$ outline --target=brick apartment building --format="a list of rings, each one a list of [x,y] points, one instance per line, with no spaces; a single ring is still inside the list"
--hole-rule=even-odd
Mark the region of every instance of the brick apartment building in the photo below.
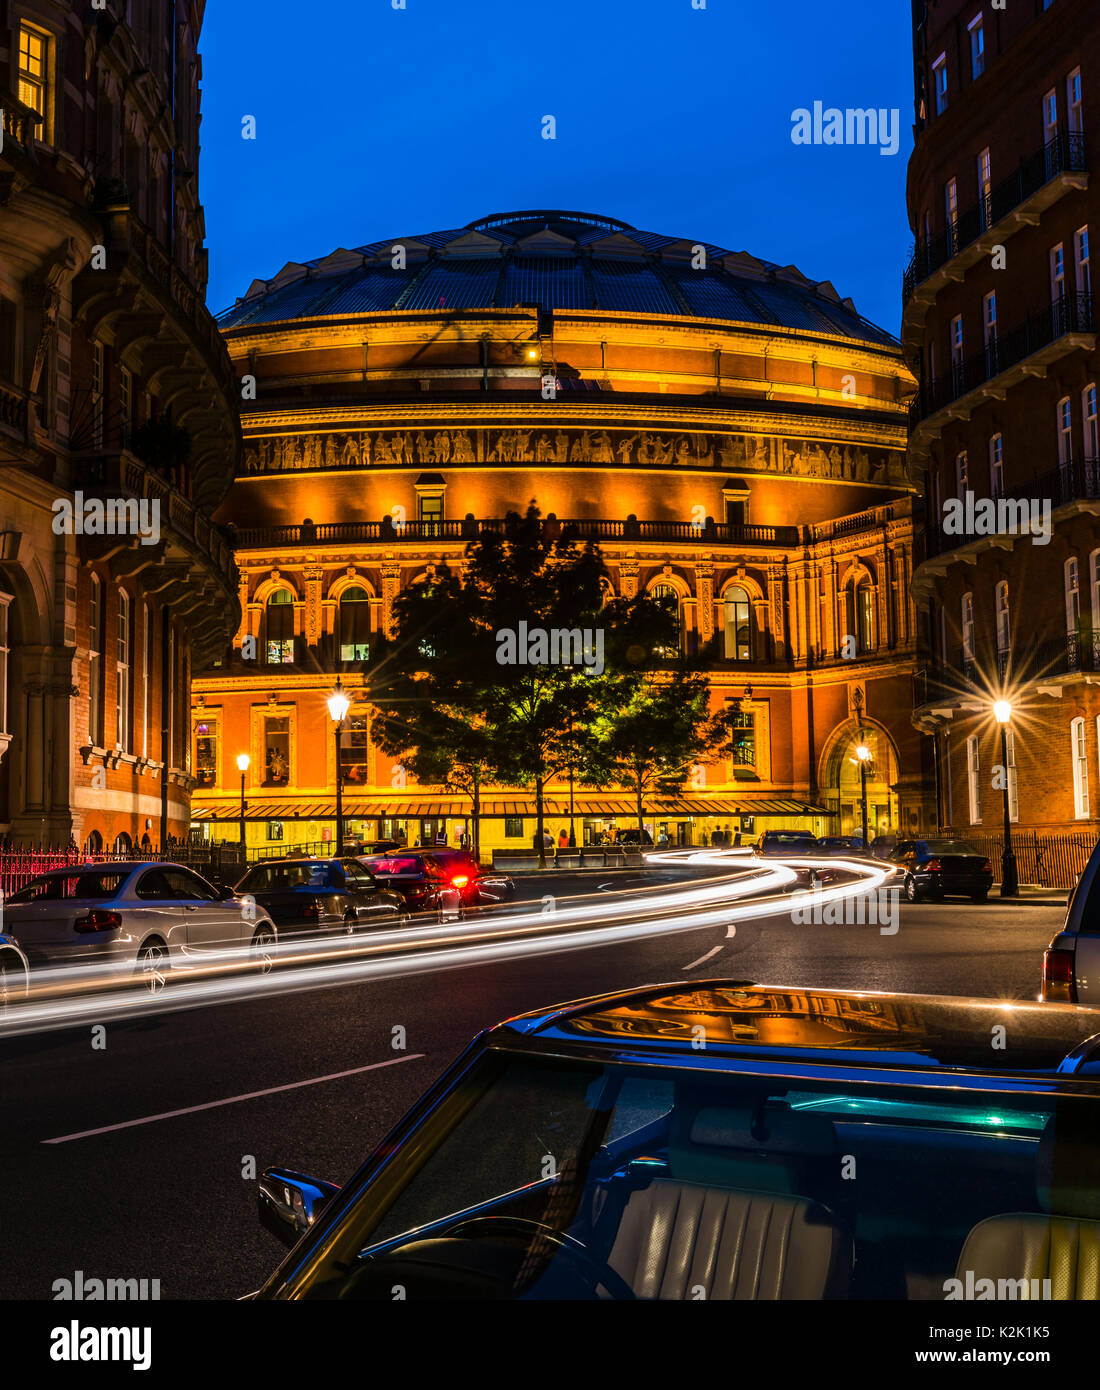
[[[200,68],[196,49],[204,8],[198,0],[111,0],[101,9],[54,0],[0,0],[0,97],[4,135],[0,161],[0,835],[16,842],[127,849],[185,835],[190,817],[189,672],[221,647],[238,622],[236,572],[229,545],[209,519],[229,485],[239,450],[236,389],[227,353],[203,301],[207,274],[197,182]],[[124,534],[56,533],[56,503],[159,503],[159,539],[144,545],[128,521]]]
[[[935,744],[940,820],[951,831],[976,835],[1000,830],[1004,785],[1019,830],[1100,830],[1100,461],[1097,337],[1089,238],[1100,220],[1096,177],[1091,168],[1100,133],[1100,10],[1092,0],[1023,0],[998,10],[979,0],[914,1],[916,145],[909,169],[907,206],[917,245],[904,279],[903,352],[922,385],[912,405],[909,468],[930,515],[926,551],[915,568],[914,591],[928,652],[915,723]],[[970,504],[1002,504],[993,534],[957,530],[949,513],[970,494]],[[1000,731],[992,710],[997,699],[1010,701],[1007,773],[1001,773]],[[1021,502],[1034,529],[1041,527],[1049,504],[1049,535],[1020,534]]]

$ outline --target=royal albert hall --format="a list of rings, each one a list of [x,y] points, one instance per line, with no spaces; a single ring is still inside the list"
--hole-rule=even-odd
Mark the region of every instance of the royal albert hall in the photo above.
[[[408,843],[455,843],[465,828],[470,802],[439,787],[419,786],[372,743],[368,698],[372,644],[389,628],[395,594],[434,567],[457,564],[478,530],[535,501],[548,525],[599,543],[615,592],[674,595],[685,651],[708,650],[713,702],[737,705],[739,733],[729,759],[694,771],[677,797],[656,797],[645,809],[653,840],[709,844],[713,833],[799,827],[833,835],[858,831],[862,811],[858,746],[864,743],[870,833],[931,829],[921,737],[910,724],[919,643],[910,591],[916,498],[904,472],[907,408],[915,384],[894,338],[867,321],[826,281],[697,239],[644,232],[612,217],[532,210],[485,217],[460,228],[394,237],[284,267],[272,280],[258,280],[218,321],[242,388],[243,463],[216,519],[235,528],[243,621],[231,651],[193,679],[193,831],[213,839],[237,839],[243,790],[249,849],[319,846],[333,837],[337,748],[325,701],[338,674],[352,701],[340,748],[346,828],[367,839],[404,833]],[[530,847],[535,823],[531,791],[501,786],[484,796],[482,850]],[[629,797],[611,789],[574,788],[577,842],[634,822]],[[569,809],[565,785],[549,788],[547,827],[556,837]]]

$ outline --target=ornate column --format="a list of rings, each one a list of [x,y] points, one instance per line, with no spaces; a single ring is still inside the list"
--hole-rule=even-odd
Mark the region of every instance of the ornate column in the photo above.
[[[308,647],[316,649],[320,646],[322,637],[322,585],[323,571],[320,565],[307,565],[303,571],[305,595],[303,621],[303,637]]]
[[[639,563],[635,555],[630,554],[619,562],[619,569],[621,584],[621,596],[625,598],[633,598],[637,595],[638,589]]]
[[[782,587],[784,572],[780,566],[771,565],[768,570],[768,608],[770,613],[772,634],[777,658],[780,654],[780,649],[786,640],[786,628],[783,611],[783,591]]]
[[[709,557],[695,564],[696,592],[696,613],[700,644],[705,646],[712,638],[714,631],[714,595],[713,590],[714,568],[713,561]]]
[[[387,636],[393,636],[393,605],[400,588],[401,564],[389,553],[384,559],[381,567],[383,611],[382,615],[383,629]]]

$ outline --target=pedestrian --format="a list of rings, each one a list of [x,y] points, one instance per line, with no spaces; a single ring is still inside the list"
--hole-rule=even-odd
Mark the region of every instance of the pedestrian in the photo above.
[[[569,843],[569,836],[567,831],[564,827],[559,831],[558,842],[558,849],[567,848]]]

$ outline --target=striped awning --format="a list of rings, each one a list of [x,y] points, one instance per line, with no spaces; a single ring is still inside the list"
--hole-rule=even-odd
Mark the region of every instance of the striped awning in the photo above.
[[[645,815],[678,816],[791,815],[828,815],[828,809],[793,799],[716,795],[673,798],[657,796],[644,798],[643,805]],[[454,798],[447,800],[362,800],[345,795],[342,808],[345,819],[410,818],[467,818],[473,813],[470,798]],[[335,819],[335,800],[268,800],[246,797],[245,821]],[[636,807],[632,797],[595,797],[587,795],[574,797],[574,813],[580,817],[635,817]],[[482,818],[535,818],[538,812],[534,798],[488,798],[481,803]],[[240,799],[194,802],[190,818],[195,821],[239,820]],[[558,817],[569,814],[569,799],[557,797],[544,799],[544,817]]]

